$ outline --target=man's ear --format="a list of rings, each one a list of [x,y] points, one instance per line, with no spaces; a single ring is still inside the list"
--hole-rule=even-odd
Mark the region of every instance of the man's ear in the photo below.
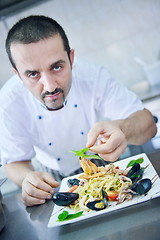
[[[70,52],[70,59],[71,65],[73,65],[74,59],[74,49],[71,49]]]
[[[13,66],[12,68],[13,72],[18,75],[19,75],[19,73]]]

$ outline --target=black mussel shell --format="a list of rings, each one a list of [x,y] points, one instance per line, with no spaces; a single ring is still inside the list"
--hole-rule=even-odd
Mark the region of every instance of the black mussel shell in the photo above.
[[[131,178],[133,174],[140,170],[140,168],[141,168],[139,163],[135,163],[129,171],[127,175],[127,177]]]
[[[146,194],[151,188],[152,187],[152,183],[150,179],[148,178],[144,178],[146,179],[143,179],[138,182],[137,182],[132,185],[131,190],[132,190],[140,195]]]
[[[144,171],[144,168],[141,168],[131,176],[130,175],[130,179],[131,179],[133,183],[139,181],[141,179],[142,179]]]
[[[106,205],[104,201],[102,200],[95,200],[97,201],[88,202],[86,205],[89,209],[97,211],[102,210],[106,208]]]
[[[53,194],[53,198],[52,196],[53,201],[56,205],[63,206],[67,206],[74,202],[74,201],[78,199],[79,195],[78,193],[64,192],[60,192]]]
[[[67,181],[67,185],[70,187],[75,186],[73,185],[78,185],[79,187],[79,184],[80,180],[76,178],[72,179],[70,179]]]
[[[108,197],[107,193],[103,188],[102,190],[102,197],[104,202],[107,207],[108,204]]]

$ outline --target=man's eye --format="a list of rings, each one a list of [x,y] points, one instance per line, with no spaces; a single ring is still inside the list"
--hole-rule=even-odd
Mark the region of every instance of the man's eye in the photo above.
[[[62,66],[54,66],[53,69],[55,71],[60,71],[61,67]]]
[[[30,74],[29,72],[28,77],[33,78],[37,78],[38,77],[38,73],[34,72],[31,73]]]

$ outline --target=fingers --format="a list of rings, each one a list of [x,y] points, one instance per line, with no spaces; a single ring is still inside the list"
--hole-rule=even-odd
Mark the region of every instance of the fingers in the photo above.
[[[119,157],[126,149],[127,143],[126,138],[124,134],[119,127],[115,126],[116,125],[111,122],[104,122],[100,123],[95,124],[93,128],[90,131],[88,135],[88,141],[87,143],[90,150],[98,154],[103,159],[107,161],[112,161],[110,162],[116,161]],[[90,139],[93,138],[92,140]],[[97,144],[94,143],[96,143],[97,141]],[[93,142],[94,144],[92,145]]]
[[[42,194],[40,194],[37,189],[35,189],[33,194],[29,189],[24,190],[23,188],[22,193],[22,197],[23,203],[27,206],[39,205],[45,203],[46,201],[46,199],[50,199],[51,198],[51,194],[49,194],[49,198],[46,194],[46,197],[42,191]]]
[[[95,146],[90,147],[90,150],[96,152],[94,153],[103,154],[112,152],[116,149],[124,142],[126,142],[125,137],[123,133],[120,131],[118,130],[114,132],[110,135],[110,137],[106,139],[104,138],[101,139],[103,140],[99,140],[98,145],[93,145]]]
[[[46,202],[46,199],[50,199],[52,197],[53,191],[54,193],[53,187],[55,188],[59,186],[59,183],[55,181],[53,177],[48,173],[38,172],[30,172],[26,177],[23,182],[22,185],[22,197],[23,201],[26,206],[31,206],[39,204],[42,204]]]
[[[46,192],[50,192],[52,195],[53,191],[53,187],[55,188],[59,186],[59,183],[56,181],[54,179],[49,173],[43,172],[35,172],[33,173],[28,175],[27,178],[28,182],[29,182],[37,188],[42,190]]]
[[[53,175],[48,174],[50,173],[44,172],[42,176],[42,178],[44,181],[48,186],[47,187],[49,186],[50,188],[50,186],[54,188],[58,187],[59,185],[60,184],[56,181],[55,180],[52,176]]]
[[[111,152],[99,154],[100,157],[105,160],[111,162],[113,162],[117,160],[121,154],[125,152],[126,148],[126,143],[124,142],[121,144],[115,149]]]
[[[86,147],[89,148],[93,146],[96,142],[99,136],[105,132],[104,128],[103,123],[99,124],[100,123],[96,123],[90,130],[88,133],[87,138],[87,142]]]

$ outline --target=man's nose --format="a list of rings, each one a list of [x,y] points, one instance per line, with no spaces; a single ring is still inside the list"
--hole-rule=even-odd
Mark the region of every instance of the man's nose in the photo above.
[[[44,74],[41,79],[41,81],[43,85],[44,91],[52,92],[53,91],[58,87],[58,85],[54,77],[50,75],[46,74]]]

